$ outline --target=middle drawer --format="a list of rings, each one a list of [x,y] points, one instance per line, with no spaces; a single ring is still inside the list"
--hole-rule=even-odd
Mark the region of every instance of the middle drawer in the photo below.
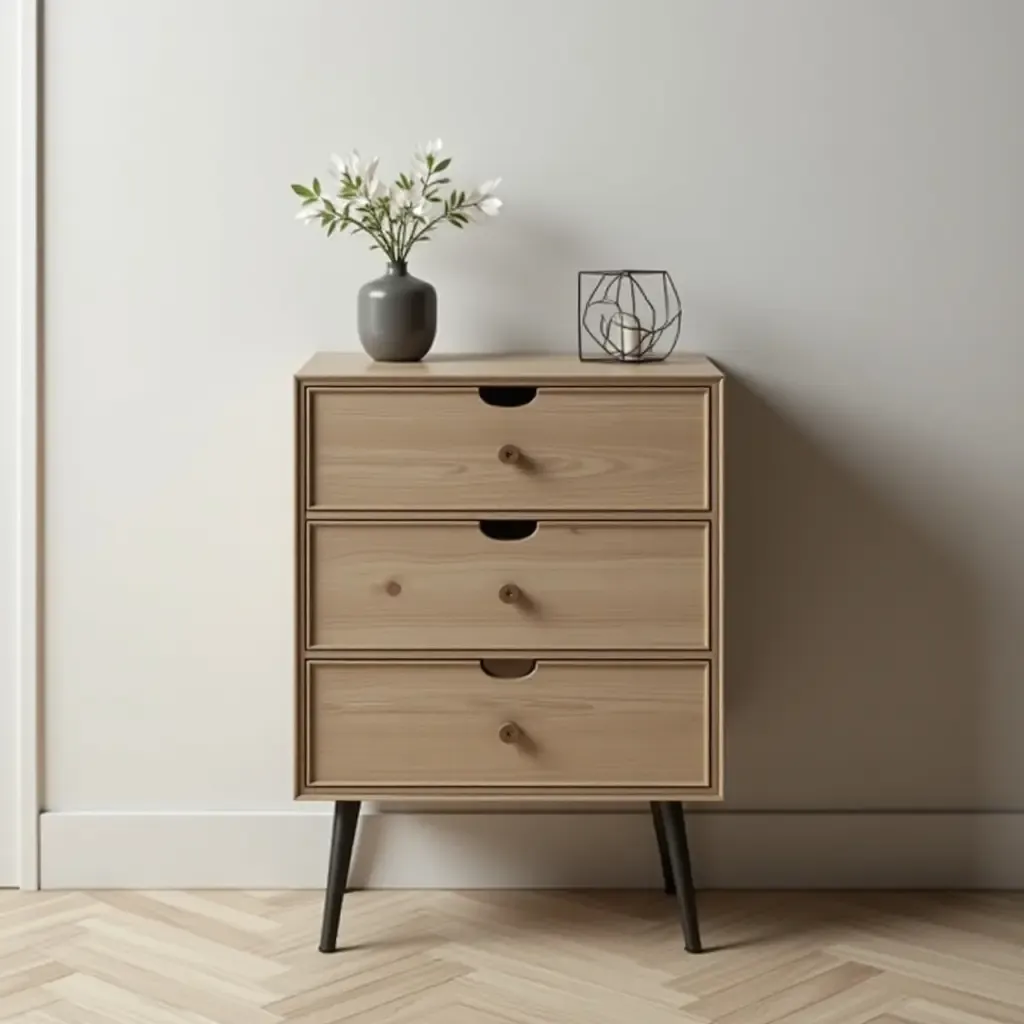
[[[307,524],[307,647],[311,650],[567,650],[708,649],[710,626],[710,524],[703,522],[473,522],[320,522]]]

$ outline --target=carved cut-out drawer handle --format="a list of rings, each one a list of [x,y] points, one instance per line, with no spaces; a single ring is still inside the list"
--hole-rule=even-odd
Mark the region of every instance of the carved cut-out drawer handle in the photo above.
[[[519,601],[522,595],[521,589],[513,583],[509,583],[502,586],[499,591],[499,599],[504,603],[509,604],[513,604]]]
[[[528,659],[482,658],[480,662],[481,671],[490,678],[501,680],[525,680],[530,678],[536,673],[538,664],[537,659]]]
[[[522,452],[516,445],[508,444],[501,447],[498,452],[498,457],[501,462],[509,465],[517,463],[522,458]]]
[[[518,742],[523,732],[515,722],[505,722],[499,729],[498,736],[501,742],[507,744],[513,744]]]
[[[536,398],[538,389],[530,386],[479,386],[478,391],[480,399],[488,405],[502,407],[520,407],[528,404]]]
[[[539,523],[535,520],[480,520],[479,525],[480,532],[490,539],[504,541],[516,541],[528,538],[536,533]]]

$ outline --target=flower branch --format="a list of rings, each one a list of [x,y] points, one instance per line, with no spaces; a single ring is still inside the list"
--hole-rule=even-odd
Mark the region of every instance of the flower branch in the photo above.
[[[346,161],[336,156],[332,158],[331,172],[335,182],[330,195],[326,194],[319,180],[314,178],[311,185],[293,184],[291,190],[303,200],[297,218],[307,223],[318,222],[330,236],[336,233],[364,234],[372,240],[371,249],[380,249],[392,263],[405,263],[414,245],[431,240],[432,233],[445,222],[461,230],[479,213],[490,218],[498,214],[503,203],[494,193],[501,179],[491,180],[468,193],[453,188],[449,196],[444,197],[441,190],[452,182],[445,174],[452,162],[451,157],[437,158],[443,144],[439,139],[430,143],[415,155],[411,174],[401,173],[389,188],[378,179],[378,159],[364,162],[356,151]]]

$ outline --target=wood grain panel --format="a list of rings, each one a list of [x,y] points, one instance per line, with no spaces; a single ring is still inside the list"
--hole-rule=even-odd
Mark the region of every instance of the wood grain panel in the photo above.
[[[455,356],[433,355],[418,363],[375,363],[362,353],[318,352],[297,372],[297,379],[310,384],[352,384],[364,388],[406,386],[417,387],[453,384],[512,383],[532,385],[605,386],[656,387],[711,383],[723,377],[722,370],[701,354],[676,352],[667,360],[658,363],[582,362],[574,355],[542,354],[503,354]]]
[[[477,388],[404,389],[316,388],[308,389],[308,500],[311,511],[408,509],[417,511],[534,509],[585,510],[703,511],[709,508],[710,389],[579,388],[540,388],[527,404],[511,407],[486,404]],[[499,453],[511,445],[513,461],[503,461]]]
[[[722,372],[704,357],[687,355],[659,365],[581,364],[573,356],[438,358],[416,365],[373,364],[361,356],[322,352],[296,374],[297,528],[295,794],[306,799],[363,798],[492,801],[634,799],[720,799],[722,791],[723,562],[722,549],[724,430]],[[569,774],[551,781],[486,778],[440,782],[427,776],[348,784],[311,782],[315,735],[310,729],[311,665],[341,668],[355,659],[386,662],[397,684],[389,699],[405,707],[410,730],[432,725],[410,694],[422,679],[451,662],[476,664],[482,657],[520,658],[540,654],[543,664],[598,662],[609,672],[629,661],[657,671],[680,665],[704,672],[706,715],[704,770],[698,783],[604,776],[584,785]],[[539,531],[520,541],[498,541],[479,533],[477,520],[536,519]],[[497,590],[511,581],[524,599],[503,604]],[[614,718],[594,713],[589,719],[605,738]],[[513,444],[519,457],[502,462],[498,451]],[[625,675],[620,697],[631,692]],[[490,679],[495,686],[518,682]]]
[[[479,662],[315,662],[308,667],[307,709],[308,785],[358,787],[484,785],[549,786],[706,786],[710,785],[709,740],[711,731],[709,669],[707,663],[540,661],[526,678],[507,679],[485,674]],[[503,726],[516,733],[511,740],[500,737]]]
[[[724,792],[724,718],[722,711],[724,706],[725,638],[725,598],[724,579],[726,498],[724,482],[725,379],[716,382],[711,391],[712,416],[711,445],[711,487],[714,512],[710,550],[711,563],[710,584],[711,614],[711,645],[713,665],[713,707],[715,711],[715,721],[712,736],[712,761],[717,770],[716,785],[719,792]]]
[[[376,887],[346,896],[342,928],[344,954],[323,957],[305,941],[323,907],[321,891],[252,892],[96,891],[88,893],[0,891],[0,1019],[9,1024],[328,1024],[708,1024],[1024,1024],[1020,930],[1024,917],[1024,894],[702,891],[698,899],[710,954],[691,958],[682,953],[675,903],[659,891],[396,891]],[[375,848],[393,856],[393,835],[386,817],[365,819],[355,871],[377,883],[366,861]],[[475,860],[503,839],[456,825],[446,839],[453,856]],[[562,864],[609,854],[587,850],[577,837],[554,854]],[[653,831],[644,824],[640,837],[652,887],[658,873]],[[869,970],[837,974],[837,969],[863,960],[874,953]],[[481,846],[456,851],[458,837]],[[529,850],[528,834],[514,849]]]
[[[710,629],[709,552],[711,529],[708,523],[540,522],[533,536],[517,541],[492,540],[473,522],[321,523],[309,524],[308,644],[311,650],[490,648],[530,650],[559,649],[707,649]],[[519,594],[513,601],[503,601],[503,587],[514,586]]]

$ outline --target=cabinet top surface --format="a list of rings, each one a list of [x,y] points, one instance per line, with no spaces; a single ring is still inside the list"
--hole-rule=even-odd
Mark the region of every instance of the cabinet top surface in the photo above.
[[[375,363],[363,354],[339,352],[321,352],[314,355],[295,376],[306,383],[373,385],[477,384],[483,381],[516,381],[535,384],[622,385],[630,386],[707,383],[723,378],[723,372],[705,356],[697,354],[674,354],[663,362],[639,364],[612,362],[582,362],[574,355],[434,355],[418,363]]]

